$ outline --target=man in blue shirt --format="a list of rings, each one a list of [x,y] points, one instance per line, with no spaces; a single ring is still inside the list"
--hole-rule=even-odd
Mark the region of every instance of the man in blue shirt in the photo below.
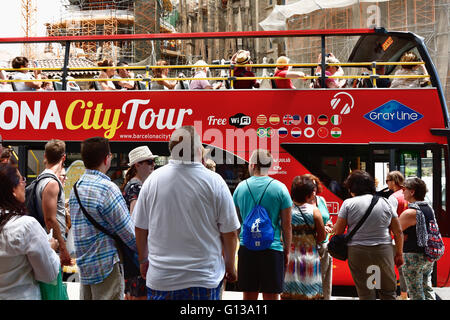
[[[123,270],[114,241],[111,237],[103,233],[93,226],[82,212],[72,189],[69,202],[72,221],[72,226],[78,266],[80,275],[80,300],[121,300],[124,296],[124,285]],[[137,251],[134,229],[125,201],[120,190],[106,174],[111,164],[112,157],[108,139],[100,137],[94,137],[83,141],[81,147],[81,155],[86,169],[85,173],[76,184],[82,205],[86,209],[90,216],[111,233],[119,236],[127,246]]]
[[[257,300],[259,292],[263,292],[263,300],[278,300],[282,289],[284,274],[288,259],[292,236],[291,223],[291,213],[292,201],[288,190],[284,184],[269,177],[268,172],[273,163],[273,159],[269,151],[257,148],[252,154],[249,161],[249,170],[251,177],[238,185],[233,195],[233,199],[237,210],[243,222],[264,193],[261,204],[267,211],[271,220],[274,231],[274,240],[268,250],[253,251],[245,247],[243,241],[243,232],[241,227],[240,246],[238,254],[238,280],[240,289],[243,293],[244,300]]]

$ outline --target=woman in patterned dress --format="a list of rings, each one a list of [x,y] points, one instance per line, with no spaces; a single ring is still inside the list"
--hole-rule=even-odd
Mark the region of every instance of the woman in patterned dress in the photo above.
[[[323,299],[323,293],[321,272],[320,265],[320,256],[316,245],[325,239],[326,234],[322,216],[318,208],[310,204],[312,198],[316,198],[316,186],[311,178],[304,176],[298,176],[293,179],[291,190],[291,196],[294,204],[292,210],[292,242],[288,265],[285,275],[283,287],[282,299],[293,299],[308,300]]]

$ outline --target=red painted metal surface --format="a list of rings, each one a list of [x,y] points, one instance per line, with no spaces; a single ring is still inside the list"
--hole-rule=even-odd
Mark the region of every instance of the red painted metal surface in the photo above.
[[[169,33],[147,34],[138,34],[100,35],[78,36],[33,37],[8,37],[0,38],[0,43],[28,43],[51,42],[82,41],[118,41],[125,40],[129,41],[142,40],[184,39],[224,38],[256,38],[277,37],[332,36],[345,36],[371,34],[377,33],[375,29],[332,29],[330,30],[297,30],[275,31],[254,31],[232,32],[214,32],[192,33]]]

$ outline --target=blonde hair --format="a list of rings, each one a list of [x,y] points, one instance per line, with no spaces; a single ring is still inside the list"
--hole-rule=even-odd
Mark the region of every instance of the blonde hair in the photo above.
[[[288,64],[290,60],[288,57],[284,56],[280,56],[277,60],[276,63],[277,65],[279,64]],[[290,67],[288,66],[277,66],[277,68],[277,69],[282,70],[287,69]]]
[[[388,173],[386,177],[386,180],[392,180],[397,186],[402,187],[404,183],[405,179],[403,175],[400,171],[392,171]]]
[[[207,71],[208,69],[208,67],[205,67],[203,66],[208,64],[203,60],[199,60],[193,65],[196,66],[202,66],[200,67],[195,67],[196,71],[203,70]]]
[[[419,62],[420,60],[415,53],[411,52],[407,52],[403,54],[400,60],[400,62]],[[407,69],[412,69],[418,65],[403,65],[402,68]]]
[[[204,164],[206,168],[212,171],[215,171],[216,169],[216,163],[211,159],[207,159],[203,162],[206,164]]]

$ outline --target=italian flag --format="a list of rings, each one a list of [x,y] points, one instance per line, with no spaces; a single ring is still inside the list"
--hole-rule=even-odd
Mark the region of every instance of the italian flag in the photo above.
[[[339,125],[341,122],[341,117],[338,115],[333,115],[331,118],[331,123],[334,125]]]

